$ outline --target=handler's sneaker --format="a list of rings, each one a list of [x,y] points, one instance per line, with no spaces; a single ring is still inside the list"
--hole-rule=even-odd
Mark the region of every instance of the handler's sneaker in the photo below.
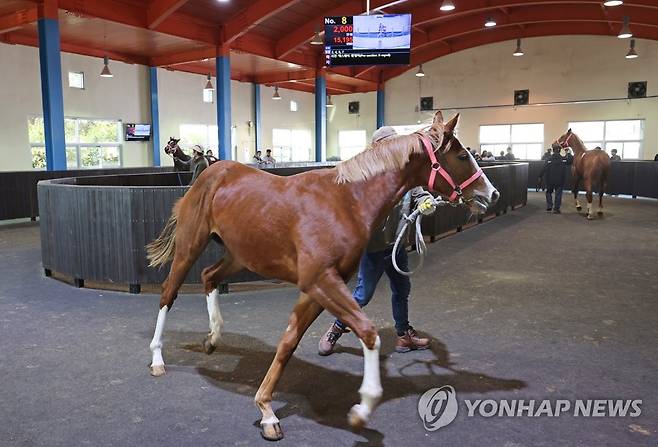
[[[343,329],[333,322],[329,329],[323,336],[319,341],[318,350],[319,355],[323,356],[327,356],[333,353],[335,345],[342,334],[348,332],[348,330]]]
[[[420,338],[416,330],[411,327],[402,335],[398,336],[395,350],[399,353],[403,353],[408,352],[414,350],[423,350],[429,348],[430,340],[427,338]]]

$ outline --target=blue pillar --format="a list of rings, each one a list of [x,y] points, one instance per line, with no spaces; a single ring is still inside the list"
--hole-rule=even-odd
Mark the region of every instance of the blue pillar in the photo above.
[[[216,76],[217,84],[216,88],[217,96],[217,114],[218,128],[219,160],[227,160],[231,158],[232,151],[231,144],[231,87],[230,56],[228,54],[216,56]]]
[[[157,67],[149,67],[150,79],[150,94],[151,116],[152,147],[153,161],[153,166],[161,166],[160,153],[159,128],[159,113],[158,96],[157,73]]]
[[[261,150],[262,140],[261,111],[260,84],[255,83],[253,84],[254,106],[254,116],[255,138],[255,151]]]
[[[320,162],[324,160],[326,153],[326,139],[327,135],[326,114],[326,98],[327,94],[326,89],[326,79],[323,74],[316,74],[315,85],[315,161]]]
[[[376,123],[377,129],[385,125],[385,94],[384,87],[380,86],[377,91],[376,115]]]
[[[49,18],[39,18],[38,23],[40,68],[46,152],[47,170],[67,170],[66,161],[62,81],[61,68],[60,37],[58,20]]]

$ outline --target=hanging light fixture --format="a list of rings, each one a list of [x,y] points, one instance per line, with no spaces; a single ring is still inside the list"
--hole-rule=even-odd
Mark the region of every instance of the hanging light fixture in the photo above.
[[[328,95],[327,98],[326,107],[329,108],[333,108],[334,106],[333,101],[332,103],[331,95]]]
[[[494,27],[498,24],[497,23],[492,17],[489,17],[485,22],[484,26],[487,27]]]
[[[108,64],[109,64],[109,60],[108,56],[104,56],[104,65],[102,70],[100,74],[101,77],[110,78],[114,77],[110,70]]]
[[[604,6],[609,7],[619,6],[623,4],[623,1],[621,0],[608,0],[603,2]]]
[[[209,73],[207,76],[207,82],[204,88],[205,91],[214,91],[214,89],[213,85],[211,81],[211,76]]]
[[[633,36],[632,32],[631,32],[629,23],[630,21],[629,16],[624,16],[623,26],[622,27],[618,36],[618,38],[622,39],[629,38]]]
[[[316,29],[313,39],[310,42],[311,45],[322,45],[325,43],[324,42],[320,33],[319,29]]]
[[[453,2],[449,0],[444,0],[440,8],[441,11],[451,11],[455,9],[455,6]]]
[[[273,93],[272,99],[275,100],[281,100],[281,97],[278,91],[278,86],[275,86],[274,95]]]
[[[423,64],[419,65],[418,71],[416,72],[415,76],[420,77],[424,77],[425,75],[424,71],[423,70],[422,65]]]
[[[519,37],[517,40],[517,45],[516,49],[513,54],[513,56],[519,57],[524,55],[524,53],[521,47],[521,40]]]
[[[635,50],[635,39],[631,39],[630,44],[630,48],[626,56],[624,56],[628,59],[633,59],[638,57],[638,55],[636,51]]]

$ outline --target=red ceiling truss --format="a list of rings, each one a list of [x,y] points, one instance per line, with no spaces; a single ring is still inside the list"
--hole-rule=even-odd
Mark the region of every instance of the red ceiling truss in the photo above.
[[[600,0],[454,0],[456,10],[448,12],[439,11],[440,0],[370,0],[371,9],[390,13],[411,13],[413,26],[411,65],[402,67],[324,67],[323,47],[308,44],[316,30],[322,29],[324,16],[357,15],[365,12],[366,0],[229,0],[225,2],[214,0],[3,0],[0,4],[0,41],[11,44],[38,46],[37,22],[39,17],[59,18],[63,51],[99,57],[107,55],[114,60],[206,75],[215,73],[214,56],[230,53],[233,79],[314,92],[314,78],[320,71],[326,75],[329,94],[375,91],[381,83],[423,63],[465,49],[518,38],[563,35],[598,35],[614,37],[622,26],[624,16],[628,16],[635,37],[658,40],[658,0],[631,0],[618,7],[605,8]],[[487,17],[495,18],[497,26],[489,30],[483,26]]]

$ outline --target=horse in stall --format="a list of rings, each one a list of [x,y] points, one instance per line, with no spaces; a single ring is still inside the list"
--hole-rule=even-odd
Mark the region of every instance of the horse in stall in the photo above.
[[[581,181],[586,191],[587,207],[587,219],[592,221],[593,217],[592,211],[593,191],[595,186],[598,186],[599,202],[597,213],[599,216],[603,216],[603,208],[602,201],[605,189],[607,185],[607,180],[610,167],[610,158],[608,154],[599,148],[592,150],[587,150],[581,139],[569,128],[568,131],[557,139],[554,144],[558,144],[563,148],[571,147],[574,152],[574,158],[572,168],[572,172],[574,181],[573,192],[576,209],[581,212],[582,207],[578,199],[579,188]]]
[[[202,344],[209,355],[218,344],[222,322],[217,286],[227,277],[245,268],[267,277],[279,279],[297,285],[300,293],[271,365],[255,396],[255,403],[262,413],[261,434],[267,440],[282,440],[283,432],[271,405],[273,391],[286,365],[306,330],[325,308],[348,325],[360,340],[364,354],[364,375],[360,393],[361,401],[349,411],[349,424],[356,429],[364,427],[382,395],[379,368],[380,339],[373,324],[352,297],[346,283],[357,269],[359,260],[372,232],[409,189],[425,185],[451,201],[467,203],[473,212],[482,213],[498,199],[499,195],[472,157],[453,134],[459,115],[445,124],[439,111],[428,130],[410,135],[391,137],[330,169],[314,170],[287,177],[278,176],[232,161],[221,161],[205,170],[188,192],[174,205],[172,215],[159,237],[147,246],[151,266],[161,266],[172,259],[170,271],[163,285],[155,331],[150,346],[152,353],[151,374],[158,377],[166,373],[162,353],[162,336],[167,314],[187,273],[212,238],[223,244],[226,250],[222,259],[202,272],[209,316],[209,333]],[[259,200],[263,191],[269,191],[267,202]]]

